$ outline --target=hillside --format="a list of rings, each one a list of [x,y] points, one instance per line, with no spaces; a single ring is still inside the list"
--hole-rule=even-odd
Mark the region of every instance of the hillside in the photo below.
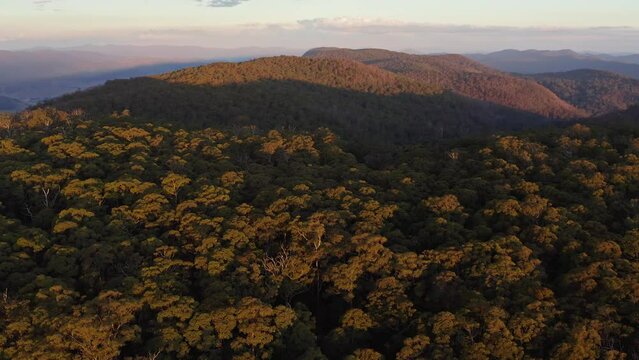
[[[594,55],[580,54],[570,50],[553,51],[533,50],[520,51],[518,50],[506,50],[487,54],[473,54],[468,56],[477,61],[485,65],[502,71],[526,74],[546,73],[563,72],[584,69],[589,69],[612,72],[639,80],[639,64],[630,63],[622,59],[618,60],[605,59]]]
[[[489,68],[460,55],[414,55],[377,49],[367,49],[359,50],[328,48],[321,48],[308,51],[304,56],[316,58],[349,59],[376,66],[383,69],[406,76],[432,86],[438,86],[464,96],[501,105],[551,118],[565,119],[586,116],[584,112],[565,102],[550,91],[532,80],[524,79]]]
[[[566,101],[595,115],[600,115],[619,110],[624,110],[631,106],[639,103],[639,81],[609,72],[593,70],[577,70],[569,72],[540,74],[530,76]]]
[[[203,85],[216,87],[234,84],[244,84],[262,81],[299,81],[334,88],[344,89],[381,95],[396,95],[404,93],[409,93],[419,95],[431,95],[443,92],[438,86],[428,86],[393,74],[389,72],[347,61],[317,60],[294,57],[280,56],[282,57],[263,58],[238,64],[234,63],[219,63],[206,66],[194,67],[153,77],[174,84]]]
[[[275,57],[240,63],[219,63],[187,69],[157,76],[108,82],[105,86],[63,97],[47,104],[64,109],[83,108],[94,114],[110,114],[128,109],[132,114],[152,120],[180,121],[183,126],[209,126],[238,127],[255,125],[258,129],[287,128],[312,129],[328,126],[348,138],[371,142],[411,142],[534,126],[543,122],[538,116],[446,93],[436,85],[430,85],[371,66],[352,61],[290,57]]]

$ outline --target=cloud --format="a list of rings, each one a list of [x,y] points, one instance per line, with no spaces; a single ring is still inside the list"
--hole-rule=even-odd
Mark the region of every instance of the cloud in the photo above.
[[[53,0],[34,0],[33,3],[35,5],[39,7],[43,7],[53,2]]]
[[[342,17],[338,18],[321,18],[300,20],[296,23],[302,28],[328,32],[375,34],[383,35],[388,34],[425,34],[440,33],[463,34],[538,34],[621,34],[626,32],[637,36],[639,29],[630,27],[584,27],[580,28],[558,27],[520,27],[498,26],[486,26],[443,24],[415,23],[384,19],[374,19]]]
[[[245,2],[250,0],[196,0],[196,1],[205,5],[209,7],[234,7],[240,5]],[[57,1],[55,0],[32,0],[32,2],[36,7],[42,8]]]
[[[370,19],[339,18],[335,19],[313,19],[301,20],[294,23],[269,24],[265,23],[248,24],[212,29],[199,29],[202,33],[181,33],[185,42],[195,38],[214,39],[217,46],[250,46],[258,44],[269,46],[287,46],[297,48],[306,48],[330,45],[349,47],[378,47],[398,50],[413,49],[420,52],[474,52],[493,51],[509,48],[525,49],[534,48],[555,50],[569,48],[581,51],[589,50],[607,52],[639,52],[639,28],[609,27],[575,28],[543,27],[512,27],[408,23],[383,19]],[[174,32],[172,34],[164,33],[165,36],[179,34]],[[162,36],[160,31],[157,38]]]
[[[213,7],[234,7],[239,5],[244,2],[249,1],[247,0],[197,0],[198,2],[202,2],[206,4],[206,6]]]
[[[384,19],[374,19],[341,17],[339,18],[326,18],[306,19],[297,21],[297,29],[299,33],[318,34],[327,42],[333,41],[337,45],[342,44],[359,47],[389,47],[399,49],[413,49],[428,52],[461,52],[492,51],[507,48],[525,48],[592,50],[618,52],[639,52],[639,28],[631,27],[529,27],[485,26],[407,22]]]
[[[334,18],[302,19],[298,21],[282,23],[254,23],[218,26],[190,26],[137,28],[97,29],[78,31],[63,30],[42,32],[35,30],[30,26],[0,27],[0,38],[9,38],[0,47],[9,48],[36,46],[69,46],[85,44],[185,45],[193,45],[220,48],[232,48],[257,46],[268,47],[287,47],[293,49],[306,49],[322,46],[334,46],[354,48],[375,47],[426,53],[455,53],[486,52],[512,48],[523,50],[533,48],[550,50],[569,49],[579,51],[639,53],[639,27],[524,27],[480,26],[457,24],[436,24],[379,19],[340,17]],[[18,32],[25,33],[19,38],[15,38]]]
[[[32,3],[37,10],[40,11],[51,11],[58,12],[63,10],[58,7],[53,7],[63,1],[53,0],[32,0]]]

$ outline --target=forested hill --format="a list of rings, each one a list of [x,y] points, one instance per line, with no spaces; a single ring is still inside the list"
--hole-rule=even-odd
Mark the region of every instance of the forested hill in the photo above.
[[[153,121],[160,120],[177,122],[186,127],[218,126],[224,128],[250,126],[265,130],[277,128],[312,129],[328,127],[349,139],[369,142],[406,143],[534,126],[545,122],[540,116],[444,92],[439,85],[424,83],[371,66],[348,60],[315,59],[295,57],[275,57],[235,64],[219,63],[187,69],[158,76],[108,82],[105,86],[69,95],[53,101],[48,104],[68,111],[79,107],[95,115],[106,115],[128,109],[133,115]]]
[[[568,72],[539,74],[529,76],[551,90],[563,99],[576,106],[586,110],[594,115],[600,115],[626,109],[631,106],[639,103],[639,80],[633,79],[609,72],[594,70],[577,70]]]
[[[218,63],[197,67],[193,67],[152,77],[171,83],[193,85],[218,86],[252,83],[260,81],[276,81],[281,80],[302,82],[334,88],[370,93],[380,95],[395,95],[406,93],[421,95],[431,95],[440,93],[444,90],[439,85],[424,84],[377,68],[346,60],[312,59],[300,57],[286,56],[263,58],[241,63]]]
[[[391,154],[392,162],[382,170],[371,169],[343,148],[331,130],[303,131],[231,132],[215,129],[185,130],[120,116],[95,119],[79,112],[69,114],[51,109],[39,109],[14,116],[0,116],[0,358],[16,360],[47,359],[208,359],[405,360],[428,359],[637,359],[639,352],[639,133],[636,127],[614,130],[580,125],[525,134],[489,137],[450,145],[397,147]]]
[[[551,91],[533,80],[518,77],[492,69],[461,55],[415,55],[378,49],[369,49],[357,50],[333,48],[320,48],[311,50],[305,54],[306,58],[349,59],[376,66],[380,68],[412,78],[430,86],[441,87],[465,96],[502,105],[552,118],[562,119],[584,117],[586,113],[561,99]]]

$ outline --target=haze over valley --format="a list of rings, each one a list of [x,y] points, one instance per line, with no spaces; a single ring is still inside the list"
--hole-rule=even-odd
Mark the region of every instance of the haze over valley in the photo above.
[[[13,106],[0,104],[0,110],[22,109],[29,105],[34,105],[41,101],[102,84],[108,80],[121,79],[157,74],[187,67],[222,61],[240,61],[264,56],[301,53],[296,50],[261,48],[219,49],[191,46],[140,46],[114,45],[92,46],[87,45],[70,48],[32,49],[13,51],[0,51],[0,95],[11,99],[19,104]]]

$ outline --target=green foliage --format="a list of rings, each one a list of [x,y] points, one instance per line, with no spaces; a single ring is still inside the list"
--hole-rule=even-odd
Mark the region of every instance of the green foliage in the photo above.
[[[21,359],[269,359],[564,359],[629,359],[639,356],[639,157],[639,131],[632,128],[616,130],[582,126],[444,144],[397,147],[386,167],[373,170],[344,149],[331,131],[256,131],[184,130],[147,123],[122,115],[98,121],[69,116],[50,109],[16,123],[13,133],[3,132],[0,139],[0,283],[0,358]]]

